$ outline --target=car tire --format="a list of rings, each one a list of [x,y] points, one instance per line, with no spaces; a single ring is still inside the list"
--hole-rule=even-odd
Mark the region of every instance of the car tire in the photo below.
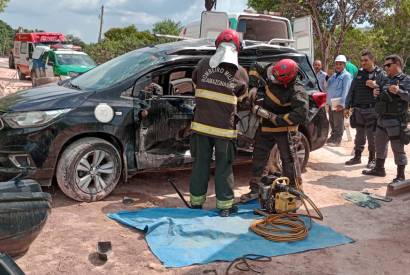
[[[310,146],[309,142],[307,138],[303,133],[299,132],[298,131],[299,139],[297,146],[297,153],[299,160],[299,161],[302,173],[306,170],[306,166],[308,162],[310,154]],[[282,166],[279,151],[277,147],[277,145],[275,145],[271,151],[271,152],[266,169],[265,168],[265,173],[273,173],[277,172],[281,173],[282,171]]]
[[[15,69],[15,67],[14,58],[12,54],[10,54],[9,57],[9,69]]]
[[[117,148],[110,143],[102,139],[96,138],[84,138],[75,142],[67,147],[62,154],[57,166],[56,176],[58,185],[65,195],[73,199],[79,201],[84,201],[89,202],[101,200],[110,194],[115,188],[121,178],[122,164],[120,153]]]
[[[19,80],[25,80],[26,79],[26,75],[22,73],[20,69],[17,69],[18,76]]]

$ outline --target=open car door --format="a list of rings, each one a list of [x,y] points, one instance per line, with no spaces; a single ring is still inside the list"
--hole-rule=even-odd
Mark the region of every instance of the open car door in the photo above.
[[[295,41],[294,46],[297,50],[306,54],[311,62],[313,62],[314,58],[313,32],[312,20],[311,16],[306,16],[304,17],[295,19],[293,22],[293,29],[294,37]]]
[[[224,12],[205,11],[201,13],[200,38],[216,38],[220,32],[224,30],[225,29],[229,28],[229,19],[228,14]]]

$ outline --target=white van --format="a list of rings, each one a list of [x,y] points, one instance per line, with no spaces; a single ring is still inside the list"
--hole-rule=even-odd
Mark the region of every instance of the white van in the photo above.
[[[296,19],[291,23],[289,19],[271,14],[260,14],[253,12],[247,11],[240,13],[232,14],[228,14],[224,12],[204,11],[201,16],[201,21],[196,21],[188,24],[181,30],[180,37],[189,38],[215,38],[223,29],[230,28],[237,30],[241,35],[245,43],[260,42],[271,44],[277,44],[283,46],[291,46],[302,52],[306,53],[311,61],[313,61],[314,55],[313,38],[313,34],[311,17],[308,16]]]

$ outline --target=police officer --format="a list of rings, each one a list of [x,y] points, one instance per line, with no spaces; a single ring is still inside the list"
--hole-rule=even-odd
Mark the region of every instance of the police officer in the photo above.
[[[298,66],[296,62],[290,59],[282,59],[274,65],[266,68],[258,63],[254,64],[251,68],[249,73],[250,79],[249,86],[253,95],[258,87],[262,86],[258,93],[261,94],[261,100],[256,100],[257,105],[253,106],[253,112],[262,118],[261,124],[255,136],[255,145],[253,154],[252,173],[252,177],[250,181],[250,192],[241,196],[241,201],[244,202],[257,198],[258,194],[258,182],[263,174],[273,146],[277,143],[281,159],[283,175],[288,177],[292,186],[296,186],[296,181],[299,176],[300,171],[296,171],[299,163],[295,164],[295,160],[292,154],[291,141],[291,135],[297,132],[299,124],[303,122],[307,119],[308,109],[308,99],[302,84],[297,78],[298,70]]]
[[[366,50],[361,53],[361,67],[353,81],[348,95],[346,101],[346,109],[353,108],[353,112],[350,118],[350,124],[352,128],[356,128],[355,145],[354,149],[355,153],[354,157],[345,163],[347,165],[361,164],[361,156],[365,146],[367,137],[369,156],[367,167],[371,169],[375,164],[375,132],[376,128],[377,114],[374,108],[375,107],[376,99],[373,95],[373,89],[375,88],[376,82],[384,77],[384,72],[379,67],[375,66],[373,54],[370,51]]]
[[[220,211],[220,215],[224,217],[236,212],[237,208],[233,205],[234,201],[234,194],[233,190],[234,180],[232,168],[235,152],[235,140],[237,136],[237,131],[235,127],[235,117],[238,98],[247,93],[248,77],[246,70],[238,64],[238,52],[240,48],[240,42],[238,33],[230,28],[220,33],[216,40],[216,53],[211,57],[202,58],[193,73],[192,79],[196,86],[195,96],[196,100],[196,109],[191,128],[193,132],[191,139],[191,155],[195,158],[190,183],[190,200],[193,208],[201,208],[205,201],[209,179],[210,165],[215,147],[216,170],[215,174],[216,206]]]
[[[379,86],[373,92],[376,97],[376,102],[375,109],[379,116],[377,121],[376,136],[376,166],[370,170],[364,170],[362,173],[366,175],[385,177],[386,175],[384,165],[387,155],[388,143],[390,140],[394,156],[395,162],[397,166],[397,176],[392,182],[397,182],[405,180],[405,167],[407,163],[407,158],[404,149],[404,145],[409,143],[409,131],[407,127],[408,121],[408,111],[410,99],[410,77],[402,72],[403,62],[402,58],[397,55],[391,55],[385,58],[384,67],[388,75],[376,84]]]

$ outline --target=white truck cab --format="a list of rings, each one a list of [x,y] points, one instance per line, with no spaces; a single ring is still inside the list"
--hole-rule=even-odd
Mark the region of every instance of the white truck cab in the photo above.
[[[313,61],[314,56],[312,21],[310,16],[296,19],[292,21],[284,17],[278,16],[275,13],[271,14],[259,14],[249,10],[240,13],[228,14],[224,12],[208,11],[202,12],[201,21],[196,21],[188,24],[181,30],[180,37],[189,38],[215,38],[223,30],[227,28],[233,29],[239,32],[242,37],[242,40],[246,43],[258,42],[283,46],[290,46],[302,52],[306,53],[311,61]]]

